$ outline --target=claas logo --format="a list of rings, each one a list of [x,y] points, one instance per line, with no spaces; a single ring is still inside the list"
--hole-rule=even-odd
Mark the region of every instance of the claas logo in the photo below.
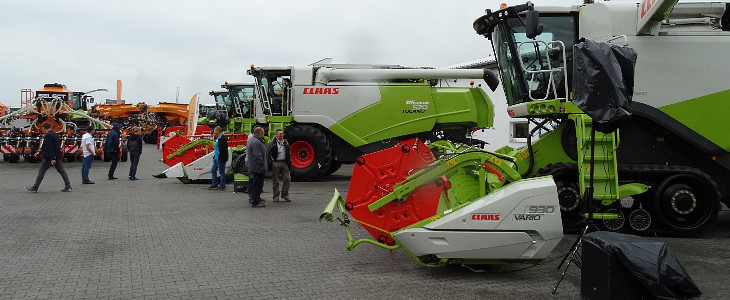
[[[475,221],[496,221],[500,220],[500,214],[472,214],[472,215],[471,219]]]
[[[304,94],[330,94],[335,95],[339,94],[339,88],[304,88],[303,93]]]

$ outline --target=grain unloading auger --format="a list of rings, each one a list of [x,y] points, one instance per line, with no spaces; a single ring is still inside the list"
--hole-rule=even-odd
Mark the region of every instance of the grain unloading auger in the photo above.
[[[393,250],[401,247],[422,265],[439,266],[447,264],[483,264],[508,262],[541,263],[564,236],[556,187],[552,177],[522,179],[511,157],[466,146],[456,146],[446,141],[435,142],[428,146],[418,139],[411,139],[399,143],[391,148],[364,155],[357,159],[346,199],[342,198],[337,191],[321,215],[319,220],[336,221],[345,227],[348,237],[347,249],[351,251],[362,242]],[[354,237],[349,226],[353,222],[360,224],[372,235],[374,239]],[[447,152],[436,160],[429,147]],[[336,207],[342,212],[339,216],[333,212]]]

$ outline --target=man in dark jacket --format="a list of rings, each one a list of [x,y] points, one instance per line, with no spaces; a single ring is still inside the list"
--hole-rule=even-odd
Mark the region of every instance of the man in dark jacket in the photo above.
[[[271,163],[271,167],[273,191],[273,201],[278,203],[280,196],[284,199],[284,201],[288,202],[292,201],[289,197],[289,189],[291,180],[290,171],[291,156],[289,143],[284,137],[284,131],[278,128],[275,133],[276,138],[269,142],[267,149],[267,157]],[[278,189],[281,181],[281,190]]]
[[[226,190],[226,164],[228,160],[228,149],[227,138],[223,134],[223,130],[221,126],[216,126],[213,133],[215,142],[214,147],[214,156],[211,169],[211,175],[212,183],[209,189],[215,189]],[[220,185],[218,180],[220,175]]]
[[[266,205],[262,201],[260,196],[263,190],[264,175],[267,171],[267,166],[265,144],[263,139],[265,132],[263,128],[258,127],[254,129],[254,136],[247,141],[246,149],[247,159],[247,166],[250,174],[249,179],[249,191],[250,201],[253,207],[265,207]]]
[[[52,166],[60,173],[65,183],[65,187],[61,192],[69,192],[72,190],[70,181],[61,161],[62,159],[60,139],[56,133],[51,129],[52,125],[48,122],[43,122],[41,130],[46,133],[42,143],[41,150],[42,162],[35,183],[32,187],[24,187],[31,192],[37,192],[38,188],[42,181],[47,170]]]
[[[108,174],[108,179],[113,180],[118,179],[114,175],[118,162],[120,158],[120,148],[121,128],[121,124],[115,122],[112,129],[109,133],[105,142],[104,147],[104,153],[111,159],[111,163],[110,168]]]
[[[138,180],[136,173],[138,165],[142,150],[143,142],[141,135],[140,137],[141,130],[139,127],[135,127],[133,133],[128,136],[127,143],[127,148],[129,155],[130,164],[129,177],[128,175],[129,180]]]

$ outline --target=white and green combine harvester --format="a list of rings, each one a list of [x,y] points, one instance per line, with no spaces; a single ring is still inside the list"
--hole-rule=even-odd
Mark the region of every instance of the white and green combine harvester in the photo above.
[[[419,140],[402,141],[394,147],[361,156],[357,160],[346,199],[336,193],[319,218],[344,226],[348,237],[347,250],[365,243],[392,250],[402,248],[422,265],[435,266],[450,264],[468,265],[510,262],[537,263],[543,261],[562,237],[562,231],[582,228],[582,220],[592,216],[604,229],[637,233],[697,234],[708,228],[716,218],[722,201],[728,204],[730,197],[730,136],[723,131],[726,116],[730,114],[730,92],[727,81],[730,65],[726,52],[730,43],[728,3],[689,4],[648,0],[643,3],[591,3],[566,7],[535,8],[531,3],[491,11],[474,22],[474,29],[492,41],[511,117],[529,119],[544,132],[538,140],[521,149],[507,147],[491,152],[461,144],[439,141],[426,144]],[[616,43],[633,48],[639,54],[634,73],[632,116],[615,131],[592,134],[593,120],[572,102],[573,47],[581,38],[604,43]],[[593,168],[593,208],[583,202],[583,191],[587,189]],[[373,238],[360,238],[351,231],[350,224],[361,224]]]
[[[327,60],[307,66],[269,67],[251,67],[247,73],[255,78],[255,89],[252,107],[256,122],[268,128],[267,132],[271,137],[276,129],[283,129],[291,146],[292,158],[292,178],[299,181],[311,181],[335,172],[343,164],[351,164],[361,155],[388,148],[401,140],[416,136],[431,140],[435,136],[467,140],[473,128],[492,127],[493,105],[485,92],[477,87],[450,87],[441,79],[484,79],[493,90],[499,84],[495,73],[483,70],[416,68],[392,65],[350,64],[332,64]],[[285,80],[290,81],[289,85],[284,84]]]
[[[267,128],[268,138],[273,138],[276,129],[284,130],[292,152],[291,171],[292,179],[298,181],[313,181],[337,171],[341,165],[355,163],[359,156],[393,146],[399,141],[415,137],[425,140],[446,139],[469,143],[474,129],[492,127],[494,111],[492,102],[480,87],[451,87],[445,82],[454,79],[483,79],[493,91],[498,85],[498,76],[489,70],[469,69],[442,69],[407,67],[397,65],[333,64],[326,61],[305,66],[271,67],[251,67],[247,72],[255,78],[254,84],[225,84],[221,86],[231,93],[220,107],[225,107],[227,114],[227,133],[248,134],[256,124]],[[174,166],[162,172],[167,176],[180,178],[184,181],[207,179],[209,175],[206,167],[211,158],[202,156],[189,167]],[[198,140],[181,147],[170,156],[181,156],[200,144],[211,142]],[[237,156],[232,166],[241,166],[246,156]]]
[[[723,202],[730,206],[730,136],[725,129],[730,109],[730,58],[730,4],[717,2],[697,3],[679,3],[675,1],[645,0],[640,3],[618,2],[599,2],[563,7],[537,7],[530,3],[488,12],[474,22],[474,30],[491,40],[508,104],[508,114],[515,118],[528,118],[553,130],[523,149],[502,148],[499,152],[517,157],[520,172],[526,177],[552,175],[556,181],[564,224],[568,229],[579,223],[585,213],[581,205],[590,167],[590,143],[591,119],[573,104],[573,47],[582,39],[628,46],[638,54],[635,70],[633,98],[630,108],[632,116],[616,133],[596,136],[594,212],[608,230],[635,232],[667,232],[686,235],[697,234],[712,225]],[[641,193],[642,184],[649,190]]]

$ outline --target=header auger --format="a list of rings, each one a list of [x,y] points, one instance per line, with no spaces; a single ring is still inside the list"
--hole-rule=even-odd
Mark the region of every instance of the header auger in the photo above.
[[[525,180],[521,178],[511,157],[469,146],[459,146],[443,141],[431,149],[418,138],[403,141],[388,149],[361,156],[357,159],[346,200],[337,192],[319,218],[332,222],[337,221],[346,229],[349,240],[347,249],[352,250],[361,243],[368,243],[390,250],[403,248],[422,265],[439,266],[447,264],[462,264],[466,265],[511,262],[528,263],[542,263],[563,236],[557,192],[553,179],[546,177]],[[349,226],[352,221],[360,224],[372,235],[373,239],[354,238]],[[436,160],[432,153],[437,148],[448,149],[444,155]],[[339,216],[334,213],[335,206],[342,212]]]

